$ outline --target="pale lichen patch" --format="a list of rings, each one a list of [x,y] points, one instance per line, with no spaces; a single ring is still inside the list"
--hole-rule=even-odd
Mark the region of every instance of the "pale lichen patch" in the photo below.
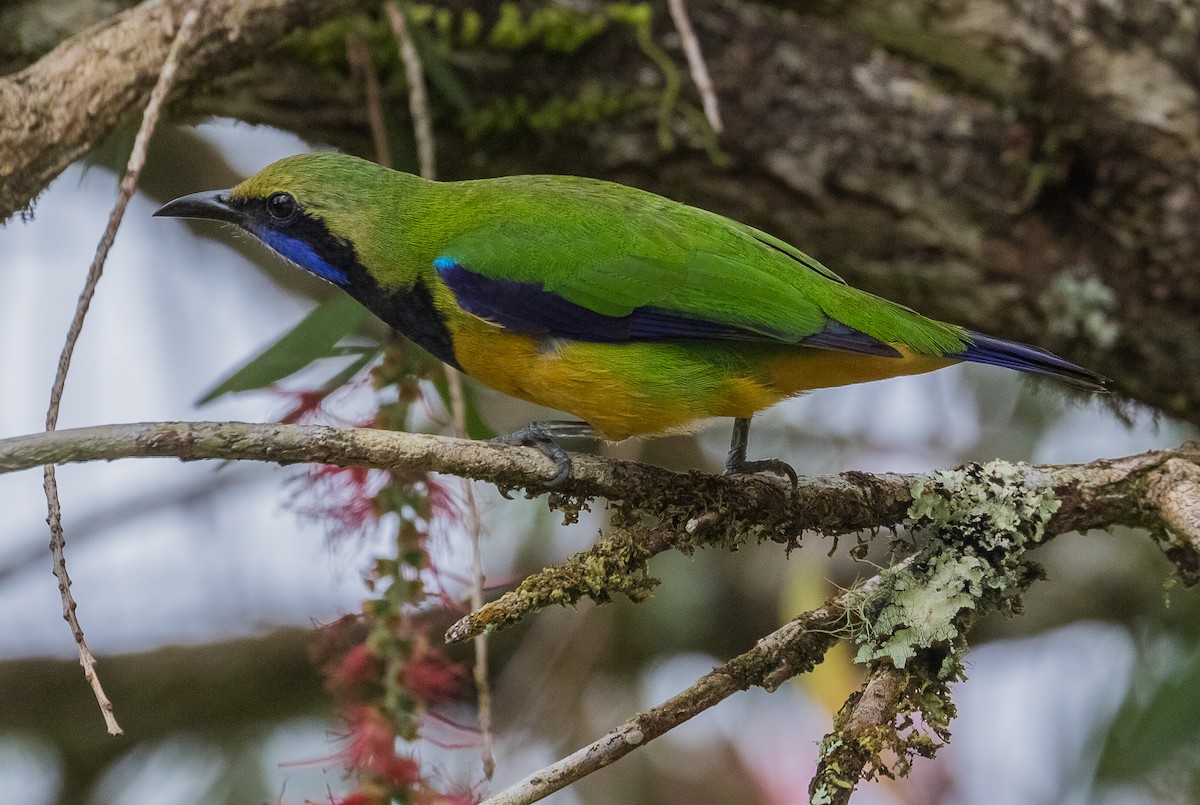
[[[919,547],[913,555],[880,573],[876,581],[867,583],[848,605],[849,629],[858,646],[857,661],[869,664],[869,683],[849,700],[835,718],[833,730],[822,740],[817,775],[810,790],[810,803],[821,805],[838,801],[861,779],[906,774],[915,756],[931,757],[949,737],[949,726],[956,713],[948,685],[963,676],[964,631],[978,614],[995,609],[1016,610],[1022,593],[1039,571],[1025,556],[1044,536],[1046,525],[1060,504],[1047,481],[1025,466],[995,461],[932,474],[913,482],[905,524]]]
[[[1117,314],[1118,301],[1116,291],[1082,268],[1060,272],[1038,301],[1044,315],[1049,334],[1065,339],[1082,338],[1102,349],[1110,348],[1121,334]]]
[[[958,675],[958,662],[952,659],[961,642],[962,620],[980,611],[1013,604],[1032,575],[1024,553],[1042,538],[1046,523],[1061,504],[1052,491],[1024,466],[997,461],[934,473],[914,483],[906,524],[926,542],[911,559],[881,573],[881,581],[858,606],[859,625],[856,631],[858,663],[886,659],[900,669],[921,650],[942,646],[949,654],[941,672],[946,679]]]

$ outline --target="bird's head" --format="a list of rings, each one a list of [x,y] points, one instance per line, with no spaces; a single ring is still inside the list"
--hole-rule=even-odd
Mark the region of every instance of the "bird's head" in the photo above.
[[[255,236],[272,250],[319,277],[342,287],[352,285],[357,273],[364,271],[355,245],[369,239],[376,224],[373,213],[384,201],[389,174],[393,177],[402,175],[361,159],[331,152],[296,155],[277,161],[230,189],[192,194],[170,201],[155,212],[155,216],[207,219],[231,223]]]

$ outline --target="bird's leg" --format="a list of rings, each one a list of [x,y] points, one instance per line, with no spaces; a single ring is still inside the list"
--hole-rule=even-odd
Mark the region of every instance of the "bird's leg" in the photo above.
[[[561,485],[570,475],[572,468],[572,460],[569,453],[555,442],[555,438],[600,438],[600,434],[585,422],[575,421],[552,420],[531,422],[523,428],[511,434],[494,438],[492,441],[498,443],[533,447],[554,462],[556,466],[556,474],[546,485],[548,489],[554,489]]]
[[[743,475],[761,473],[771,473],[787,478],[791,484],[793,498],[798,492],[798,476],[794,469],[784,461],[774,458],[749,461],[746,456],[751,418],[735,418],[730,448],[725,468],[725,475]]]

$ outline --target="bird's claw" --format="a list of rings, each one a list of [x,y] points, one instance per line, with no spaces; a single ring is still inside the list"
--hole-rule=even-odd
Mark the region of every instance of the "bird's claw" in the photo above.
[[[532,447],[554,462],[556,469],[555,475],[544,485],[547,490],[554,490],[560,487],[571,475],[573,464],[570,454],[555,442],[548,430],[535,421],[513,433],[493,438],[491,442],[500,444]]]
[[[726,463],[725,475],[750,475],[762,473],[771,473],[787,479],[790,483],[792,500],[797,500],[799,480],[797,473],[788,463],[776,458],[770,459],[731,461]]]

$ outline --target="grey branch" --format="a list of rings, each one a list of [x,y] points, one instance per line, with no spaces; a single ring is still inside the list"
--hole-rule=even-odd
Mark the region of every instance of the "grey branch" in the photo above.
[[[190,0],[165,0],[161,2],[145,2],[67,39],[38,61],[18,73],[0,79],[0,221],[23,208],[68,165],[108,136],[118,124],[145,107],[175,33],[175,24],[195,3]],[[203,18],[181,60],[177,83],[183,86],[212,79],[246,63],[294,29],[330,19],[356,5],[355,0],[205,0]]]
[[[312,462],[451,473],[511,488],[539,489],[555,473],[550,461],[533,449],[419,434],[308,425],[180,422],[113,425],[45,433],[0,440],[0,474],[42,465],[136,457]],[[695,473],[678,473],[645,465],[581,455],[576,457],[573,476],[555,494],[560,499],[598,497],[658,518],[660,530],[688,531],[688,524],[704,523],[702,529],[746,530],[770,522],[782,540],[793,541],[805,527],[836,533],[894,524],[904,519],[914,490],[925,484],[928,477],[855,473],[804,479],[795,503],[783,485],[761,479],[741,479]],[[636,717],[597,742],[497,796],[495,803],[532,802],[619,758],[750,684],[773,688],[787,678],[810,669],[839,634],[853,634],[847,613],[875,609],[867,601],[882,584],[878,575],[864,585],[841,594],[822,609],[805,614],[659,707]],[[1175,449],[1083,464],[1029,468],[1023,472],[1026,482],[1053,493],[1059,506],[1044,527],[1045,538],[1068,531],[1121,524],[1148,527],[1164,545],[1184,580],[1194,584],[1200,555],[1193,533],[1178,533],[1194,511],[1178,501],[1187,496],[1200,462],[1200,443],[1187,443]],[[898,573],[908,559],[886,572]]]
[[[534,449],[428,435],[361,428],[225,422],[155,422],[97,426],[0,439],[0,474],[45,465],[140,457],[172,457],[187,461],[212,459],[268,461],[282,464],[319,463],[440,472],[492,483],[503,489],[543,490],[556,471],[551,462]],[[574,473],[554,494],[560,500],[601,498],[661,517],[664,524],[683,530],[698,522],[709,536],[732,524],[754,523],[764,535],[787,542],[808,529],[836,535],[901,523],[912,500],[911,486],[926,476],[853,472],[804,478],[793,502],[783,484],[760,476],[747,479],[692,472],[681,473],[647,465],[580,454],[574,457]],[[1173,450],[1150,452],[1082,464],[1035,466],[1062,504],[1046,526],[1046,535],[1123,525],[1155,530],[1179,553],[1174,562],[1184,580],[1193,585],[1200,577],[1200,550],[1195,533],[1176,533],[1161,508],[1145,504],[1166,467],[1200,466],[1200,442],[1187,442]]]
[[[755,685],[773,690],[786,679],[813,668],[836,640],[847,616],[847,610],[862,594],[861,587],[838,596],[819,609],[806,613],[759,640],[750,650],[724,663],[669,700],[628,720],[593,743],[538,771],[502,792],[484,801],[483,805],[526,805],[540,800],[593,772],[608,765],[738,692]]]
[[[821,752],[810,789],[810,801],[838,805],[847,805],[864,771],[873,763],[879,763],[880,745],[888,745],[879,737],[895,733],[897,709],[907,682],[905,673],[885,663],[873,667],[863,687],[847,700],[837,719],[845,721],[821,743]]]

